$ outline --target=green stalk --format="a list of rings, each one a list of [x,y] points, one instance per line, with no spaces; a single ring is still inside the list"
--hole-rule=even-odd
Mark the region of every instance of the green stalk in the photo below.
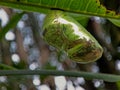
[[[78,77],[84,77],[86,79],[90,79],[88,80],[95,79],[99,79],[109,82],[116,82],[120,81],[120,76],[118,75],[104,74],[96,73],[86,72],[78,71],[80,72],[76,71],[64,71],[50,70],[1,70],[0,72],[0,76],[6,76],[4,75],[8,76],[23,75],[48,75],[59,76],[63,75],[63,76]]]

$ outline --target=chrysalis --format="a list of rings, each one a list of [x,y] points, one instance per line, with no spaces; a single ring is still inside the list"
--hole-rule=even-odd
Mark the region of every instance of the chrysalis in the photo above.
[[[71,17],[65,14],[63,11],[53,10],[47,15],[44,21],[43,30],[43,36],[44,40],[48,42],[51,45],[55,47],[59,50],[63,49],[67,54],[70,59],[77,62],[82,63],[86,63],[95,61],[101,57],[103,52],[103,50],[101,46],[100,45],[90,33],[81,25],[75,20]]]

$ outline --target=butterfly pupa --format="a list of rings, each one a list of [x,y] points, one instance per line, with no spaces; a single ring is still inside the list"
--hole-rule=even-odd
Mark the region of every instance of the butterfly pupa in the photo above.
[[[44,21],[43,28],[43,37],[46,42],[55,47],[59,50],[63,49],[67,54],[70,59],[77,62],[82,63],[87,63],[95,61],[101,57],[103,52],[103,50],[101,46],[95,38],[79,23],[74,19],[66,14],[62,11],[57,10],[53,10],[47,15]]]

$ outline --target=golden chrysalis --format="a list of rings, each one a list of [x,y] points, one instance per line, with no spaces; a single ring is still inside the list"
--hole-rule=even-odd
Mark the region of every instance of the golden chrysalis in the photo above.
[[[103,52],[103,50],[101,46],[93,36],[79,23],[71,17],[66,14],[62,11],[57,10],[53,10],[46,16],[43,27],[43,36],[44,40],[48,42],[51,45],[55,47],[59,50],[63,49],[67,54],[70,59],[77,62],[82,63],[86,63],[95,61],[101,57]]]

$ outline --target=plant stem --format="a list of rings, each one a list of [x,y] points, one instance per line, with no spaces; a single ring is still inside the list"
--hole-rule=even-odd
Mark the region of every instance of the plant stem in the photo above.
[[[8,76],[21,75],[48,75],[59,76],[63,75],[63,76],[78,77],[84,77],[86,79],[99,79],[109,82],[115,82],[120,81],[120,76],[118,75],[105,74],[95,73],[88,72],[84,72],[78,71],[80,72],[76,71],[64,71],[50,70],[1,70],[0,72],[0,76],[6,76],[4,75]]]

